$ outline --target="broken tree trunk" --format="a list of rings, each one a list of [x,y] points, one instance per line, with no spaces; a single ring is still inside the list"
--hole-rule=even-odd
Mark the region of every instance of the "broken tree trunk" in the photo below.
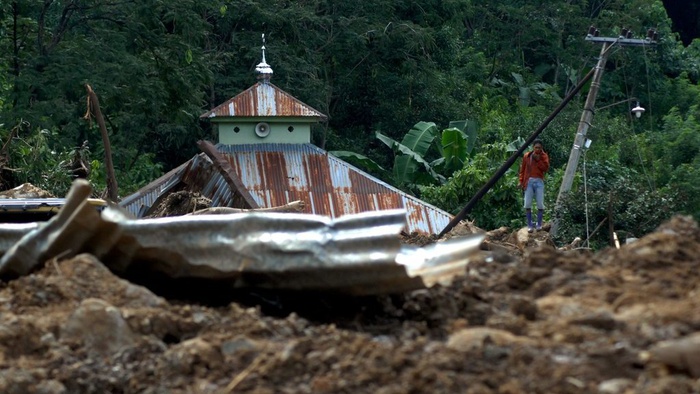
[[[199,210],[186,215],[223,214],[239,213],[250,212],[276,212],[281,213],[298,212],[302,212],[305,206],[304,201],[294,201],[281,206],[268,208],[244,209],[225,207],[212,207]]]
[[[98,97],[89,84],[85,84],[88,96],[87,103],[87,112],[84,119],[91,120],[91,114],[94,114],[101,132],[105,151],[105,164],[107,171],[107,189],[108,199],[115,203],[118,202],[118,189],[112,159],[111,147],[105,123],[104,118],[101,112]]]

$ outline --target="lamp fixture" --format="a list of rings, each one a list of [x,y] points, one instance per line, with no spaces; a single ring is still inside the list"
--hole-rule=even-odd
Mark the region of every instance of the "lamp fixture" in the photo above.
[[[635,118],[640,118],[641,116],[645,111],[645,109],[644,108],[640,106],[639,102],[637,102],[637,105],[630,111],[637,117]]]

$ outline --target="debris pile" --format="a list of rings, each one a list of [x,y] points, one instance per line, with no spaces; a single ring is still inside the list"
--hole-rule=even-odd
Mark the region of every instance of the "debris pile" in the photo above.
[[[0,192],[0,198],[5,199],[15,199],[38,198],[51,198],[55,197],[48,192],[29,183],[25,183],[12,189]]]
[[[168,194],[153,210],[147,217],[152,218],[161,217],[180,216],[193,213],[199,210],[211,207],[211,200],[196,193],[194,193],[184,190]]]

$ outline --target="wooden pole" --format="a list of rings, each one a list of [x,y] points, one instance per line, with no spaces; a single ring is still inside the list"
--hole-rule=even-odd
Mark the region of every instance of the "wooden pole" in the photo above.
[[[103,142],[105,151],[105,164],[107,172],[107,195],[108,199],[115,203],[118,202],[118,188],[113,165],[112,158],[111,147],[108,134],[103,116],[100,107],[98,97],[89,84],[85,84],[88,96],[88,111],[86,115],[86,119],[90,119],[90,114],[94,114],[101,132]]]
[[[602,226],[607,220],[609,218],[605,217],[590,234],[584,241],[583,243],[589,243],[591,238],[595,235]]]

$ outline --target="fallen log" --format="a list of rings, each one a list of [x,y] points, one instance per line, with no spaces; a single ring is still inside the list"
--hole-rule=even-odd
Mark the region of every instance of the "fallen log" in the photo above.
[[[305,209],[305,204],[303,201],[297,200],[281,206],[266,208],[245,209],[225,207],[211,207],[198,210],[185,215],[196,215],[219,214],[246,213],[247,212],[276,212],[280,213],[301,212]]]

